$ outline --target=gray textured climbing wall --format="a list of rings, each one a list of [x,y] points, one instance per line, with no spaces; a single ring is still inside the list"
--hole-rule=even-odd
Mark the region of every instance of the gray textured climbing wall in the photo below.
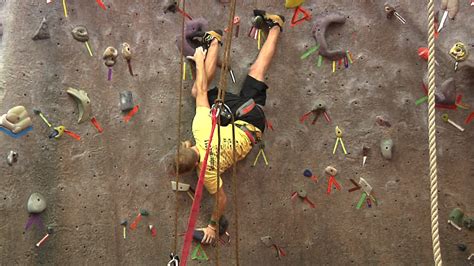
[[[176,144],[177,94],[179,75],[179,56],[174,41],[180,30],[181,18],[179,14],[162,14],[162,4],[158,2],[103,0],[108,8],[105,12],[93,1],[67,0],[69,18],[64,17],[61,1],[27,1],[0,1],[3,32],[1,43],[0,93],[2,114],[15,105],[25,105],[33,119],[34,129],[25,137],[13,139],[2,133],[0,137],[1,154],[5,159],[10,149],[19,152],[18,162],[11,166],[0,160],[0,264],[117,265],[164,265],[172,248],[175,202],[168,178],[159,167],[159,160]],[[330,265],[357,264],[428,265],[432,263],[430,226],[426,104],[415,106],[415,100],[423,96],[421,85],[426,63],[417,56],[417,47],[426,46],[426,10],[423,1],[400,1],[397,10],[408,21],[405,26],[395,19],[386,19],[382,1],[308,1],[303,6],[316,17],[327,12],[340,12],[347,17],[346,24],[328,28],[328,41],[331,46],[351,50],[355,62],[347,69],[333,72],[327,60],[318,68],[316,54],[303,61],[298,57],[315,42],[311,35],[313,20],[284,30],[273,65],[268,75],[269,94],[266,112],[275,129],[266,133],[266,151],[271,166],[250,167],[256,155],[256,149],[238,167],[238,189],[241,265]],[[474,252],[474,234],[464,229],[460,232],[446,224],[448,213],[458,205],[469,215],[474,216],[473,181],[473,124],[467,125],[464,133],[441,121],[438,114],[438,145],[440,232],[443,259],[447,265],[466,265],[468,253],[459,251],[455,244],[464,243]],[[462,41],[473,48],[473,8],[463,0],[455,21],[448,21],[437,42],[438,84],[453,76],[465,102],[474,106],[474,78],[472,58],[454,74],[452,60],[446,53],[455,42]],[[282,1],[244,1],[238,1],[237,13],[241,18],[240,36],[233,41],[232,64],[239,84],[230,84],[229,90],[237,92],[249,66],[257,54],[257,41],[245,35],[250,28],[251,10],[257,8],[284,14],[290,20],[293,10],[284,9]],[[47,231],[34,228],[23,229],[28,218],[26,203],[32,192],[41,192],[49,202],[48,208],[41,216],[45,225],[54,225],[54,233],[39,249],[34,245]],[[207,17],[211,28],[224,28],[230,7],[213,0],[188,2],[188,12],[193,17]],[[101,135],[90,123],[77,124],[77,107],[65,91],[69,86],[87,91],[92,103],[92,112],[105,130]],[[130,77],[125,59],[119,56],[111,81],[107,81],[107,68],[100,57],[107,46],[119,48],[123,42],[129,42],[134,53],[132,63],[137,77]],[[349,193],[351,178],[358,181],[362,176],[372,185],[379,205],[355,210],[361,191]],[[329,126],[321,117],[315,125],[299,123],[299,116],[310,110],[316,99],[326,100],[333,123]],[[48,140],[49,129],[33,112],[33,108],[40,108],[54,125],[62,124],[82,137],[81,142],[64,135],[60,140]],[[119,91],[131,90],[140,109],[129,123],[124,123],[119,108]],[[190,93],[191,81],[186,80],[184,96],[183,136],[189,139],[194,106]],[[134,218],[141,207],[151,212],[124,241],[120,221]],[[336,166],[342,190],[326,195],[327,180],[323,169],[329,165]],[[73,39],[70,32],[77,25],[87,26],[94,56],[90,57],[84,44]],[[184,233],[191,201],[184,193],[180,198],[178,231]],[[349,154],[331,153],[335,141],[334,128],[336,124],[344,130],[344,141]],[[391,161],[383,160],[378,147],[382,137],[394,140],[394,155]],[[301,186],[308,190],[308,196],[316,205],[315,210],[299,200],[291,201],[289,196]],[[265,247],[259,237],[268,235],[288,253],[279,261],[274,249]],[[48,20],[50,39],[32,41],[33,37],[44,16]],[[221,265],[233,265],[233,240],[230,247],[219,248]],[[210,196],[205,193],[199,224],[204,225],[212,208]],[[225,175],[224,181],[230,200],[227,216],[233,218],[231,175]],[[461,124],[471,110],[447,111],[451,119]],[[305,168],[311,168],[321,181],[317,185],[302,175]],[[366,166],[361,168],[363,145],[371,147]],[[375,119],[380,114],[392,124],[390,128],[379,126]],[[216,262],[214,248],[206,247],[212,265]],[[159,231],[154,239],[146,227],[150,223]],[[186,176],[185,181],[192,184],[196,176]],[[232,219],[230,233],[235,238]]]

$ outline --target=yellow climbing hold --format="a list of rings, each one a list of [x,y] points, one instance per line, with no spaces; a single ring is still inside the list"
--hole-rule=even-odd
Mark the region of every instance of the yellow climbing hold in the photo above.
[[[301,5],[306,1],[304,0],[286,0],[285,3],[285,8],[292,9],[290,8],[295,8]]]

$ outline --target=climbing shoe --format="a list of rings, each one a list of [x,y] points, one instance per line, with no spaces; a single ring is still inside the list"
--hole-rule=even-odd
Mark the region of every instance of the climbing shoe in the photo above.
[[[222,30],[215,30],[213,31],[209,31],[205,32],[203,37],[202,39],[202,43],[203,45],[206,49],[210,47],[211,42],[215,39],[217,39],[220,45],[222,45],[222,38],[223,34]]]
[[[253,25],[258,29],[270,29],[275,26],[279,26],[281,31],[283,31],[283,27],[285,20],[284,16],[280,15],[272,14],[265,12],[267,11],[259,10],[254,10],[254,12]]]

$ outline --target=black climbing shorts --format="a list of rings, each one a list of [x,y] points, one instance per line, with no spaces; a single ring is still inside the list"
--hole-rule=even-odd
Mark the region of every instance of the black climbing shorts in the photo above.
[[[257,80],[251,76],[247,75],[239,95],[234,94],[226,91],[224,102],[231,110],[235,117],[237,109],[245,103],[252,98],[257,105],[251,111],[243,116],[235,119],[237,120],[241,120],[249,123],[260,129],[263,134],[265,127],[265,118],[264,111],[258,105],[265,106],[266,98],[266,91],[268,87],[265,83]],[[218,91],[217,87],[216,87],[208,91],[208,98],[210,106],[212,106],[217,98]],[[226,125],[231,121],[226,121],[221,118],[221,125]]]

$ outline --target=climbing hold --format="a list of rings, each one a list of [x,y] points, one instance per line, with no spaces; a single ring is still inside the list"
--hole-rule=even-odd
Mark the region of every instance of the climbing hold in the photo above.
[[[73,29],[71,32],[74,39],[81,42],[87,42],[89,39],[87,28],[84,26],[79,25],[74,28]]]
[[[302,189],[299,189],[297,192],[298,196],[301,198],[305,198],[307,197],[307,193],[306,190]]]
[[[397,12],[393,6],[387,3],[384,4],[384,9],[386,13],[388,19],[392,18],[394,15],[402,24],[406,24],[406,20]]]
[[[111,67],[115,65],[117,56],[118,56],[118,52],[116,48],[110,46],[108,47],[107,47],[103,54],[103,59],[106,61],[104,62],[107,67]]]
[[[185,26],[185,40],[183,48],[183,56],[190,56],[194,55],[195,49],[203,44],[201,42],[199,39],[202,38],[206,30],[208,23],[208,21],[203,18],[199,18],[191,21],[186,21]],[[176,40],[176,44],[180,52],[181,50],[181,35],[179,35]]]
[[[8,153],[7,160],[8,165],[12,166],[14,162],[15,163],[16,163],[18,159],[18,153],[14,151],[11,151]]]
[[[25,107],[21,106],[17,106],[12,108],[5,114],[0,117],[0,126],[10,131],[14,134],[17,134],[27,129],[32,126],[32,122]]]
[[[381,152],[383,157],[388,160],[392,159],[392,155],[393,141],[392,139],[383,139],[380,144],[380,146]]]
[[[42,21],[39,27],[36,32],[32,38],[34,40],[38,40],[49,39],[50,37],[47,21],[45,17],[43,17]]]
[[[336,176],[337,174],[337,169],[331,166],[327,166],[325,169],[325,171],[328,175],[332,176]]]
[[[330,13],[324,16],[318,16],[312,30],[313,36],[318,44],[320,44],[319,53],[321,55],[332,61],[336,61],[345,57],[346,55],[346,50],[330,50],[327,43],[325,35],[327,28],[330,24],[337,23],[345,24],[346,17],[340,14],[336,13]]]
[[[88,41],[89,39],[88,31],[87,30],[85,26],[76,26],[71,32],[73,36],[73,38],[77,40],[77,41],[84,42],[88,51],[90,56],[93,56],[93,54],[90,46]]]
[[[371,195],[372,190],[372,186],[363,178],[361,176],[359,183],[359,184],[361,188],[368,196]]]
[[[47,205],[46,199],[39,193],[32,193],[29,198],[27,204],[27,210],[28,212],[33,214],[36,213],[40,213],[44,211],[46,209]]]
[[[124,220],[121,221],[120,225],[122,225],[123,229],[123,238],[126,239],[126,234],[127,228],[126,230],[128,222],[125,218]]]
[[[302,5],[305,1],[306,0],[286,0],[285,3],[285,8],[290,9],[292,8],[296,8]]]
[[[453,222],[457,225],[462,225],[462,223],[464,216],[464,212],[459,208],[455,208],[450,212],[449,216],[449,220]]]
[[[445,10],[448,12],[449,16],[449,18],[454,19],[459,9],[459,0],[442,0],[441,3],[441,10]]]
[[[130,60],[131,60],[132,56],[130,48],[130,45],[128,43],[124,42],[122,45],[122,55],[127,61]]]
[[[133,76],[134,76],[131,63],[132,55],[130,46],[128,43],[124,42],[122,45],[122,55],[125,59],[127,62],[128,67],[130,75]]]
[[[467,246],[463,244],[457,244],[457,246],[459,250],[464,252],[467,248]]]
[[[450,50],[449,52],[450,56],[454,58],[455,62],[454,69],[454,71],[457,71],[459,62],[465,61],[468,57],[469,53],[464,43],[460,42],[458,42],[454,44],[454,45]]]
[[[387,121],[389,120],[387,120],[382,116],[376,116],[376,122],[379,126],[390,127],[391,127],[391,126],[390,122]]]
[[[107,9],[105,5],[102,0],[96,0],[97,4],[104,10],[106,10]]]
[[[465,217],[463,220],[463,226],[469,230],[473,230],[474,228],[474,217]]]
[[[297,6],[299,7],[296,7],[291,20],[290,25],[292,27],[293,27],[305,21],[310,21],[312,17],[311,13],[307,10],[301,7],[302,6]],[[302,16],[300,15],[301,13],[302,15]]]
[[[265,246],[270,247],[273,245],[273,241],[271,237],[272,236],[264,236],[260,238],[261,241]]]
[[[59,138],[63,135],[65,131],[65,127],[63,126],[57,126],[59,127],[55,127],[54,126],[53,131],[49,136],[50,139],[54,138],[58,139]]]
[[[443,82],[440,88],[440,90],[436,90],[435,94],[436,98],[435,96],[436,103],[448,105],[454,105],[456,102],[456,86],[454,78],[451,77]]]
[[[126,112],[132,110],[134,106],[133,99],[133,95],[131,91],[122,91],[124,92],[120,92],[120,107],[122,112]]]
[[[165,13],[169,12],[176,13],[177,9],[177,2],[173,0],[165,0],[163,6],[163,12]]]
[[[313,109],[315,111],[322,111],[320,112],[326,111],[326,106],[327,108],[326,102],[322,100],[316,100],[314,104]]]
[[[69,94],[74,99],[77,104],[79,113],[79,116],[78,123],[82,123],[82,122],[90,120],[91,114],[91,107],[90,103],[91,103],[87,93],[83,90],[79,90],[69,87],[67,90],[67,94]]]

